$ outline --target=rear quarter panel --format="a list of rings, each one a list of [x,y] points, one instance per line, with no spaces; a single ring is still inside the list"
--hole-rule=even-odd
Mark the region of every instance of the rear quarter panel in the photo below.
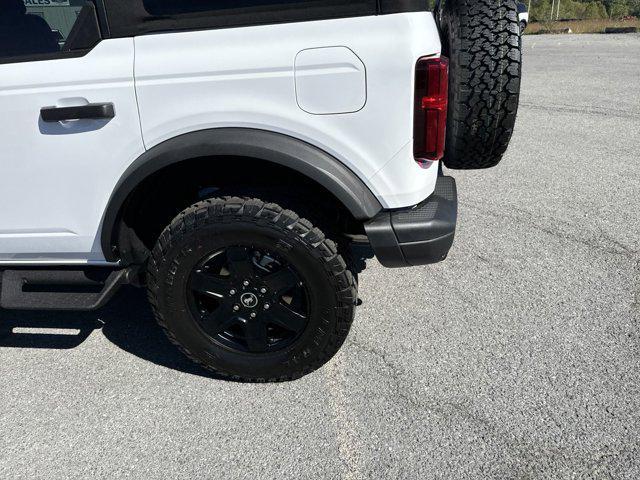
[[[333,155],[359,176],[387,208],[397,208],[417,204],[433,192],[438,168],[421,168],[412,160],[414,67],[420,56],[439,55],[441,46],[432,13],[419,12],[399,14],[265,26],[140,36],[135,39],[135,76],[144,142],[147,149],[181,134],[204,129],[226,127],[242,127],[262,129],[289,135],[314,145]],[[294,64],[301,51],[326,47],[347,47],[365,64],[366,100],[362,108],[355,112],[317,115],[303,110],[297,100]],[[306,72],[328,82],[336,81],[336,73],[343,65],[319,64]]]

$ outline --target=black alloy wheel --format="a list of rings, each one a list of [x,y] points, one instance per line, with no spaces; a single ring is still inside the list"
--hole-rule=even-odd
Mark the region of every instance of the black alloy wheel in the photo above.
[[[188,286],[191,311],[204,331],[215,341],[233,350],[259,354],[281,350],[291,345],[304,331],[308,323],[309,308],[308,292],[295,268],[270,251],[257,250],[249,246],[234,245],[218,251],[207,258],[193,270]]]

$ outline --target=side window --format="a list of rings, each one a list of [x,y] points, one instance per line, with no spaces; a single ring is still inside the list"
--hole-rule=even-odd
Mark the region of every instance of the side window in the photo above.
[[[324,0],[320,1],[316,0],[144,0],[144,6],[148,13],[152,15],[176,15],[206,12],[218,12],[222,13],[226,10],[234,10],[238,11],[245,10],[263,12],[271,10],[279,11],[301,9],[322,6],[328,8],[337,6],[339,8],[345,1],[341,0],[337,2]],[[360,0],[349,0],[353,4],[365,4],[370,2]]]
[[[0,0],[0,63],[7,63],[53,59],[76,55],[90,49],[100,41],[100,33],[94,4],[85,0]]]
[[[378,4],[383,0],[104,0],[110,35],[117,38],[142,35],[147,33],[224,28],[311,21],[374,15],[378,14]],[[427,0],[395,0],[399,1],[414,1],[421,4]]]

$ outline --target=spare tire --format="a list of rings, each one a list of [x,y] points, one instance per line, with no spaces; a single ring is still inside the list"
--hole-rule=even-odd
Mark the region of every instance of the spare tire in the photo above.
[[[521,79],[521,42],[516,0],[442,0],[437,8],[437,15],[443,41],[443,54],[450,59],[449,111],[444,165],[453,169],[478,169],[494,167],[501,161],[511,139],[518,109]]]

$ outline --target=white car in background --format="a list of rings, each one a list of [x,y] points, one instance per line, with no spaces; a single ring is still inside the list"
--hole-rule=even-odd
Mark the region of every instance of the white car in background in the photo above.
[[[529,22],[529,14],[528,7],[523,3],[519,2],[517,5],[517,9],[518,13],[520,29],[521,33],[524,33]]]

